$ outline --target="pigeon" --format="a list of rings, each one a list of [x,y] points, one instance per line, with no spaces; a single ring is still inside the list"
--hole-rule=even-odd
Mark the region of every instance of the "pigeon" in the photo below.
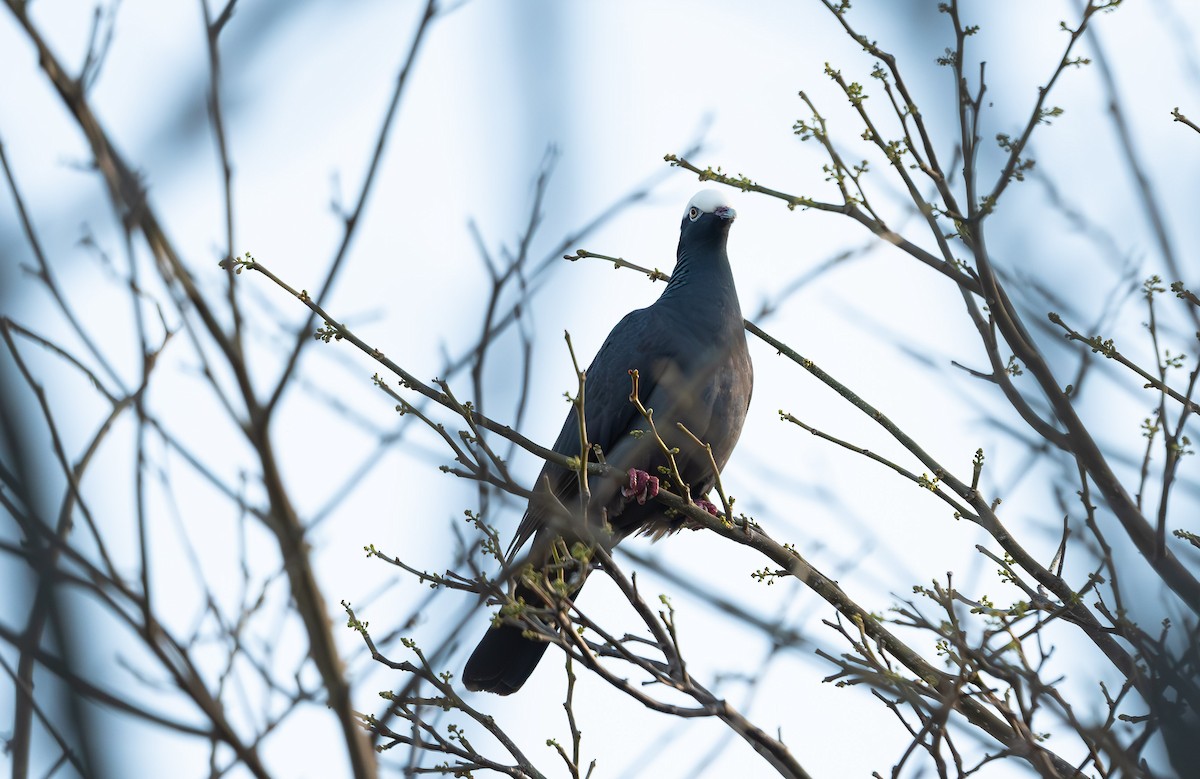
[[[609,548],[632,534],[649,534],[657,539],[684,526],[683,516],[668,517],[653,499],[662,481],[673,482],[668,461],[630,397],[636,370],[639,400],[653,412],[654,427],[668,447],[678,449],[674,462],[696,503],[715,515],[718,509],[704,497],[715,485],[714,460],[718,470],[725,466],[741,433],[752,395],[753,371],[727,249],[728,232],[737,214],[721,190],[707,189],[695,194],[683,213],[674,274],[659,297],[651,306],[628,313],[612,330],[585,373],[584,410],[588,443],[599,447],[605,461],[628,475],[628,483],[609,478],[589,478],[588,509],[582,512],[577,472],[550,462],[545,465],[508,553],[509,563],[532,538],[527,560],[537,569],[548,570],[559,538],[569,547],[577,540],[592,543],[601,536]],[[549,643],[524,637],[522,627],[503,622],[489,629],[466,663],[462,678],[467,689],[507,695],[517,691],[533,672]],[[562,455],[577,457],[582,453],[577,411],[573,404],[553,448]],[[545,599],[518,579],[513,597],[537,608],[546,605]],[[677,427],[677,422],[711,448],[713,457]],[[583,581],[568,580],[569,597],[574,598]],[[578,523],[591,523],[585,533]]]

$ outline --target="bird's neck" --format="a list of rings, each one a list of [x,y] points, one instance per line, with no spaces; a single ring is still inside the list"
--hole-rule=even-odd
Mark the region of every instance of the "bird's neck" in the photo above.
[[[707,310],[715,317],[720,317],[709,321],[735,321],[740,332],[742,318],[733,276],[724,241],[715,242],[711,244],[691,244],[686,248],[681,245],[677,250],[677,261],[670,281],[659,298],[662,304],[668,306],[697,306]]]

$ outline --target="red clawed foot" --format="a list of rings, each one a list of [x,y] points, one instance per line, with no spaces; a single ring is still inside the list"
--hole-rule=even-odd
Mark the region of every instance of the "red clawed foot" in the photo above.
[[[719,509],[714,503],[706,499],[702,498],[695,501],[696,505],[714,516],[719,516]]]
[[[621,488],[622,495],[628,499],[635,499],[639,505],[644,505],[647,500],[655,497],[659,491],[659,479],[646,472],[631,467],[628,472],[629,481],[628,486]]]

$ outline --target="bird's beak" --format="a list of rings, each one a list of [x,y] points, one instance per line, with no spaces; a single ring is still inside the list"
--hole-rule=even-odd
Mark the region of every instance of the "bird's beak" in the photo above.
[[[736,218],[737,215],[735,210],[731,207],[725,206],[719,206],[714,210],[714,214],[723,220],[732,221]]]

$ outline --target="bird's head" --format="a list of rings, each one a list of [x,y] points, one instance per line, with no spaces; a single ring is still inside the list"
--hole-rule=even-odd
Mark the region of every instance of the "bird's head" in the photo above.
[[[736,212],[730,203],[726,190],[712,188],[702,190],[693,196],[685,209],[681,225],[681,240],[685,236],[701,239],[726,235],[736,216]]]

